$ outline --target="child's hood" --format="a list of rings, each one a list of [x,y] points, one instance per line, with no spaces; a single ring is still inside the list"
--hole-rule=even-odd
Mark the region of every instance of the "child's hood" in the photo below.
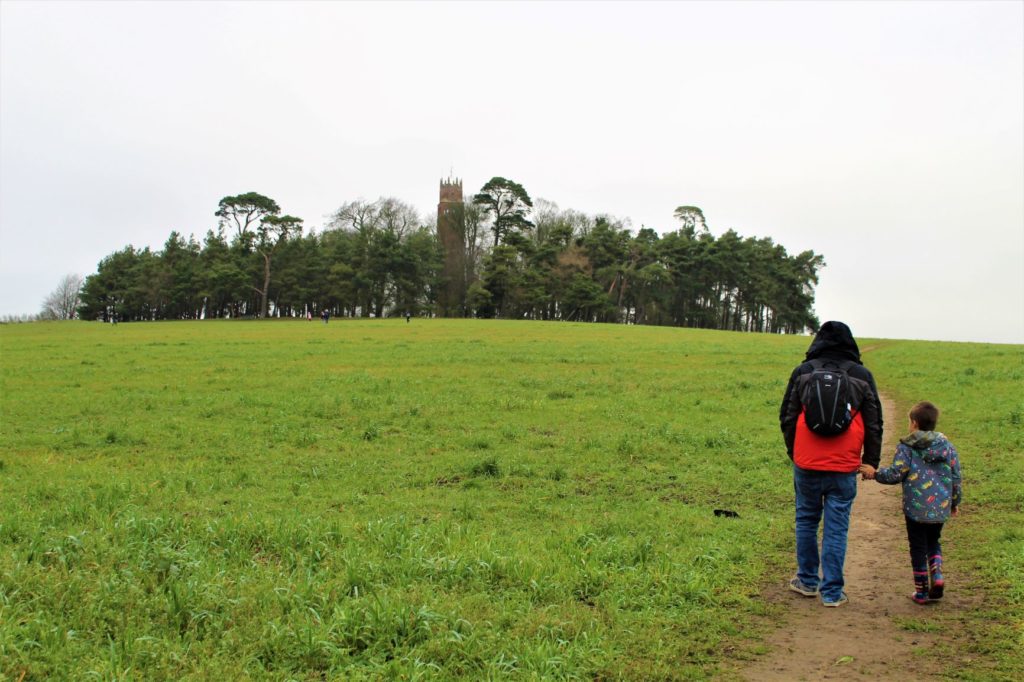
[[[915,450],[925,462],[934,463],[950,460],[951,450],[950,443],[942,433],[931,431],[916,431],[901,439],[902,443]]]

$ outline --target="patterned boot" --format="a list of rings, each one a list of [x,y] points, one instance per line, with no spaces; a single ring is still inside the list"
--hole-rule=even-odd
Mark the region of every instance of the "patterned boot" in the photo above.
[[[943,598],[944,588],[944,581],[942,571],[942,556],[938,554],[929,557],[929,570],[931,583],[931,587],[928,591],[928,597],[933,600],[937,600]]]
[[[915,592],[911,595],[911,599],[918,604],[927,604],[929,601],[929,575],[927,570],[923,571],[914,570],[914,578]]]

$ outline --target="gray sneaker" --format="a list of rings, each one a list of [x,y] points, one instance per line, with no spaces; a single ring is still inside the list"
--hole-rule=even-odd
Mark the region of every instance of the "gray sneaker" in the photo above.
[[[811,597],[817,596],[819,591],[817,587],[810,587],[806,585],[798,578],[794,576],[788,584],[789,589],[804,596]]]
[[[823,606],[835,608],[841,606],[845,604],[849,601],[847,596],[844,591],[840,596],[838,600],[832,601],[822,600]]]

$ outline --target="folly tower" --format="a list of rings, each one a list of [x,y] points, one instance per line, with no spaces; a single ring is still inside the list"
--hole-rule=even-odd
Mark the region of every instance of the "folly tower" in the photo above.
[[[444,253],[443,285],[438,297],[439,315],[446,317],[463,317],[466,291],[464,222],[465,218],[463,190],[461,179],[450,179],[440,181],[437,227],[438,237]]]

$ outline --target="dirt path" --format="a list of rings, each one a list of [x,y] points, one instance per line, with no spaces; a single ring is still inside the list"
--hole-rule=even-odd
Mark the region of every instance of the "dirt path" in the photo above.
[[[944,657],[913,655],[948,643],[943,634],[908,630],[901,623],[926,617],[932,609],[959,609],[957,590],[950,590],[941,604],[922,607],[909,600],[912,584],[899,486],[883,486],[872,481],[859,481],[858,494],[853,508],[845,568],[846,589],[850,602],[837,609],[824,608],[818,599],[804,597],[786,589],[787,575],[781,577],[764,596],[786,608],[779,628],[765,641],[770,651],[738,671],[740,678],[753,681],[783,681],[849,679],[854,678],[881,680],[929,679],[942,671],[934,664]],[[893,402],[882,396],[886,428],[881,465],[889,465],[904,419],[895,414]],[[947,580],[956,584],[955,565],[947,572]]]

